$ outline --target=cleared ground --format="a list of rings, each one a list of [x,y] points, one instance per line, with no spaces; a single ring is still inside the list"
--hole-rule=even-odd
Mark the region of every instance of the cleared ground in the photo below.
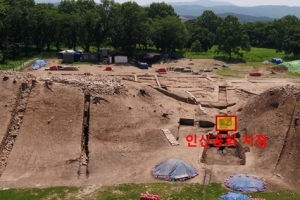
[[[170,157],[174,157],[180,159],[185,159],[193,165],[197,165],[197,159],[199,155],[199,148],[190,149],[183,146],[171,146],[160,129],[169,128],[172,133],[176,136],[178,127],[178,118],[186,113],[192,113],[195,107],[187,104],[182,111],[180,103],[161,94],[152,88],[143,86],[139,88],[135,83],[130,82],[126,83],[128,91],[123,95],[117,97],[111,96],[100,96],[110,102],[105,102],[91,106],[91,129],[89,145],[90,149],[90,163],[89,167],[90,173],[89,183],[113,184],[131,182],[151,182],[156,181],[149,174],[156,163],[160,162]],[[140,95],[140,89],[144,89],[149,96],[144,96]],[[180,139],[180,143],[184,144],[185,139],[184,135],[188,133],[183,133]],[[202,182],[202,177],[197,177],[192,181],[197,182]],[[169,113],[169,119],[162,116],[163,113]],[[187,154],[194,156],[186,157]]]
[[[252,99],[245,109],[242,112],[240,116],[240,129],[245,129],[243,133],[250,134],[267,134],[267,148],[265,149],[256,148],[248,154],[253,160],[250,164],[254,167],[270,171],[274,171],[274,174],[281,177],[283,181],[289,183],[298,187],[300,183],[299,181],[300,171],[299,167],[300,162],[299,143],[299,125],[298,121],[300,113],[300,93],[299,89],[292,86],[285,86],[287,87],[282,87],[276,90],[270,90],[265,92],[259,97]]]
[[[12,112],[14,108],[21,84],[19,83],[17,83],[13,84],[13,80],[9,80],[3,81],[3,76],[0,77],[1,84],[1,88],[0,97],[1,101],[0,102],[0,111],[1,115],[0,126],[0,138],[2,139],[6,133],[11,117]]]
[[[80,144],[82,129],[83,101],[83,95],[77,89],[66,86],[56,85],[52,86],[54,93],[42,85],[44,83],[38,83],[31,92],[29,101],[26,110],[23,123],[13,149],[10,154],[8,159],[8,163],[4,172],[1,177],[0,182],[1,187],[30,187],[41,186],[68,185],[77,180],[78,162],[67,163],[68,160],[78,158],[81,151]],[[49,124],[48,119],[52,119]]]
[[[8,159],[8,164],[0,179],[0,187],[24,187],[66,185],[89,185],[93,184],[108,185],[133,182],[138,183],[159,182],[151,176],[151,170],[157,163],[170,158],[182,159],[199,170],[199,176],[188,181],[196,183],[204,183],[205,170],[211,174],[211,182],[222,183],[231,173],[251,173],[262,176],[267,179],[270,190],[283,189],[298,189],[298,185],[293,184],[300,180],[298,144],[300,139],[297,130],[291,122],[299,115],[299,103],[292,96],[288,97],[282,90],[275,89],[275,95],[269,97],[266,90],[274,87],[290,85],[299,86],[299,79],[258,77],[248,77],[249,72],[254,70],[250,67],[233,65],[231,69],[240,71],[237,77],[219,77],[217,70],[222,70],[222,62],[208,59],[204,60],[181,60],[174,63],[155,65],[150,70],[143,70],[130,66],[113,66],[114,72],[104,72],[105,65],[81,66],[79,71],[46,71],[42,69],[28,72],[37,77],[37,85],[32,89],[21,129]],[[214,122],[215,116],[221,113],[229,113],[238,115],[238,128],[241,133],[268,134],[268,142],[265,150],[250,146],[250,152],[246,152],[246,165],[238,165],[240,160],[236,155],[235,150],[229,151],[223,155],[215,149],[210,149],[207,154],[206,164],[200,162],[203,152],[198,142],[196,149],[188,147],[185,137],[189,134],[197,134],[199,140],[201,135],[213,130],[213,128],[201,128],[197,125],[193,126],[179,126],[179,118],[189,118],[197,120],[205,120]],[[75,78],[84,82],[89,76],[79,76],[85,73],[91,73],[93,78],[97,75],[112,75],[123,77],[124,88],[112,95],[99,92],[91,94],[88,147],[89,153],[88,172],[88,178],[78,178],[79,162],[79,156],[82,152],[81,143],[84,101],[84,95],[81,88],[71,83]],[[199,75],[195,75],[171,72],[161,75],[155,73],[155,69],[162,67],[175,67],[178,66],[189,66],[194,70],[216,67],[214,72],[204,72]],[[166,128],[177,138],[180,146],[171,146],[161,130]],[[191,92],[202,106],[205,113],[186,99],[191,96],[185,91]],[[39,80],[39,76],[48,77],[51,81],[60,76],[60,82],[55,81],[48,87],[44,86],[44,81]],[[270,107],[271,101],[279,101],[278,108]],[[60,60],[50,60],[50,66],[58,64]],[[167,87],[166,91],[160,92],[158,86]],[[288,130],[294,132],[287,134],[287,130],[290,125],[293,129]],[[281,113],[280,120],[272,120]],[[108,87],[113,82],[102,82]],[[93,87],[93,83],[88,83],[86,87]],[[287,141],[283,151],[285,136]],[[143,95],[141,91],[145,91],[147,95]],[[69,159],[74,160],[67,165]],[[284,73],[277,76],[285,77]],[[6,130],[2,130],[3,136]],[[47,121],[52,118],[51,123]]]

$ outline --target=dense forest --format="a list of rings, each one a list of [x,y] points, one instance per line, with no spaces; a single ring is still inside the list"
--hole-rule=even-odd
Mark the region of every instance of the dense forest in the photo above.
[[[117,3],[112,0],[102,0],[99,5],[92,0],[62,0],[59,5],[49,4],[37,4],[32,0],[0,0],[0,63],[4,63],[9,59],[14,59],[23,54],[27,55],[32,51],[42,52],[54,49],[59,50],[63,47],[75,49],[80,45],[87,53],[92,47],[96,49],[100,47],[111,46],[115,49],[124,51],[132,58],[137,47],[145,49],[152,47],[164,52],[186,49],[193,52],[202,52],[207,51],[217,44],[216,53],[223,53],[230,57],[234,55],[243,56],[240,50],[250,51],[252,47],[260,47],[273,48],[279,51],[283,51],[288,54],[292,53],[296,58],[300,53],[300,20],[295,16],[289,15],[271,22],[258,22],[240,23],[237,17],[229,15],[225,18],[221,18],[211,11],[206,11],[198,18],[186,22],[182,22],[171,6],[164,3],[153,3],[148,7],[143,7],[134,2]]]

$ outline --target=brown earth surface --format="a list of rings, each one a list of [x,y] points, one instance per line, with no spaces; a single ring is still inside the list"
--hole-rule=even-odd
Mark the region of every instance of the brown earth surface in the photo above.
[[[82,128],[83,99],[83,95],[75,88],[53,84],[51,89],[56,92],[54,93],[39,83],[32,89],[21,128],[8,159],[6,168],[1,177],[1,184],[4,183],[9,187],[27,187],[60,185],[61,184],[66,185],[70,184],[77,179],[76,175],[78,170],[78,162],[66,164],[68,160],[78,158],[81,151],[80,144]],[[48,125],[48,119],[52,119],[50,123]]]
[[[13,80],[9,81],[5,81],[5,82],[1,80],[1,85],[0,100],[1,98],[0,105],[0,112],[1,114],[0,127],[2,127],[0,130],[0,137],[3,138],[7,131],[5,127],[7,127],[10,121],[12,112],[16,102],[16,99],[18,95],[19,91],[20,83],[16,83],[16,85],[13,84]]]
[[[294,89],[299,86],[299,79],[256,77],[220,77],[213,72],[194,75],[171,72],[161,75],[155,73],[155,69],[162,67],[189,66],[196,69],[216,66],[220,68],[222,62],[211,60],[193,60],[194,65],[189,65],[190,60],[181,60],[176,63],[156,65],[152,69],[143,70],[130,66],[115,66],[113,72],[103,71],[104,66],[92,65],[80,66],[79,71],[64,72],[60,71],[46,71],[42,69],[34,71],[25,70],[26,73],[0,72],[1,101],[0,108],[2,118],[0,132],[2,138],[0,167],[4,170],[0,178],[0,187],[41,187],[65,185],[108,185],[132,182],[136,183],[157,182],[151,175],[151,170],[157,163],[170,158],[182,159],[196,168],[200,175],[188,182],[204,183],[205,171],[210,171],[211,176],[210,181],[223,183],[231,173],[250,173],[263,176],[268,182],[270,190],[283,189],[299,189],[300,177],[299,129],[295,120],[299,116],[300,102],[296,100],[299,90]],[[239,165],[240,158],[236,156],[236,150],[226,150],[225,156],[215,149],[206,150],[206,163],[201,162],[203,151],[199,144],[196,148],[188,147],[185,137],[189,134],[197,134],[199,140],[201,135],[213,130],[213,128],[200,128],[197,124],[193,126],[179,126],[179,118],[213,121],[219,113],[228,113],[238,115],[238,131],[243,134],[267,134],[267,148],[249,147],[250,152],[246,152],[246,165]],[[171,146],[161,129],[169,129],[175,138],[178,138],[179,146]],[[84,108],[84,93],[89,93],[91,97],[88,122],[84,120],[85,115]],[[88,123],[88,144],[82,149],[84,123]],[[190,92],[202,106],[202,110],[190,100],[190,96],[186,91]],[[9,120],[22,114],[22,118],[17,127]],[[15,104],[20,104],[25,101],[25,111],[17,109]],[[88,172],[85,177],[78,173],[87,166]],[[87,150],[88,154],[87,163],[80,155]],[[59,64],[59,59],[50,60],[49,66]],[[21,83],[28,83],[26,91],[21,90]],[[160,92],[159,85],[167,87],[167,91]],[[91,72],[90,76],[80,75]],[[12,135],[17,130],[17,137]],[[142,91],[146,91],[146,95],[142,95]],[[14,85],[13,79],[18,80]],[[8,80],[1,80],[6,76]],[[234,66],[237,71],[239,66]],[[34,86],[32,80],[36,80]]]
[[[264,170],[272,171],[282,178],[282,181],[299,187],[300,181],[300,169],[299,167],[300,163],[299,126],[297,120],[300,114],[300,92],[299,87],[285,86],[286,87],[273,88],[250,100],[239,116],[239,129],[245,134],[266,134],[267,138],[267,147],[263,149],[261,148],[251,148],[251,151],[246,155],[255,158],[255,162],[251,163],[252,167],[256,167]]]

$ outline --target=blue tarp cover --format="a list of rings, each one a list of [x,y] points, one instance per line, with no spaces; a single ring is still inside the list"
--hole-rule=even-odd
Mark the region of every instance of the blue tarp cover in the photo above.
[[[139,67],[141,68],[139,69],[148,69],[149,65],[147,64],[149,63],[137,62]]]
[[[153,168],[152,173],[154,177],[160,179],[170,181],[184,181],[188,179],[192,178],[198,175],[198,173],[196,169],[189,165],[184,162],[184,161],[176,159],[169,159],[167,160],[162,162],[158,164]]]
[[[243,192],[258,192],[265,191],[266,189],[266,181],[261,177],[253,175],[243,174],[234,174],[230,176],[225,182],[226,187],[227,187],[233,190]]]
[[[279,58],[273,58],[272,61],[272,63],[274,63],[278,64],[283,63],[283,60]]]
[[[36,70],[42,67],[45,67],[48,63],[44,60],[36,60],[32,66],[31,65],[30,70]]]
[[[218,199],[221,200],[250,200],[252,199],[248,196],[243,194],[237,193],[229,192],[225,194]]]

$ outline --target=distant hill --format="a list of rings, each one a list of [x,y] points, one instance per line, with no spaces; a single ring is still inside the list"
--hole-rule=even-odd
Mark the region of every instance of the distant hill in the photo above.
[[[246,15],[260,17],[276,18],[280,18],[290,14],[290,15],[294,15],[300,18],[300,7],[277,6],[263,6],[249,7],[227,6],[221,6],[207,7],[199,5],[189,5],[177,6],[173,5],[174,9],[177,14],[181,16],[191,15],[194,16],[199,16],[206,10],[211,10],[215,13],[218,14],[229,13],[233,13],[241,15]]]
[[[199,5],[208,7],[219,6],[233,6],[235,5],[227,2],[219,1],[203,0],[197,0],[199,1],[187,2],[167,2],[167,4],[169,4],[173,6],[177,6],[190,5]]]
[[[241,23],[253,22],[260,21],[265,22],[269,22],[274,20],[273,18],[265,17],[259,17],[246,15],[231,13],[223,13],[221,14],[216,14],[219,16],[223,18],[227,17],[228,15],[232,15],[237,17]],[[186,22],[184,21],[192,20],[197,18],[196,16],[186,15],[181,15],[180,17],[181,21]]]
[[[168,4],[176,6],[189,5],[200,5],[208,7],[217,6],[224,6],[235,5],[227,2],[220,1],[202,0],[196,0],[198,1],[188,2],[170,2],[166,4]],[[60,2],[60,0],[35,0],[36,3],[52,3],[56,5],[58,5]],[[146,4],[148,5],[144,5],[142,6],[147,6],[151,4]],[[100,2],[98,1],[97,1],[95,2]]]
[[[198,18],[194,16],[179,16],[179,17],[183,23],[184,22]]]
[[[274,20],[274,18],[266,17],[260,17],[247,15],[232,13],[223,13],[221,14],[216,14],[219,16],[223,18],[227,17],[228,15],[232,15],[237,17],[241,23],[254,22],[259,21],[266,22],[270,22]]]
[[[182,2],[166,3],[173,6],[176,13],[181,16],[199,16],[206,10],[212,10],[214,13],[222,15],[233,14],[238,17],[242,22],[247,22],[247,20],[254,21],[270,21],[274,19],[283,17],[287,15],[294,15],[300,18],[300,7],[276,6],[267,6],[245,7],[239,7],[229,3],[220,1],[202,0],[191,2]],[[52,3],[58,5],[61,0],[36,0],[36,3]],[[247,16],[253,16],[252,19]],[[143,6],[148,6],[147,4]]]

